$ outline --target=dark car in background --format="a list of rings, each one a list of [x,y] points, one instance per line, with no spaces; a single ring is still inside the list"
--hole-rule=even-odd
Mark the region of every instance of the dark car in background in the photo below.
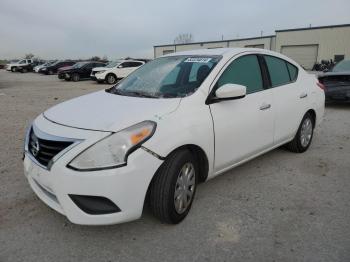
[[[44,67],[39,70],[39,73],[42,73],[48,75],[56,74],[59,68],[68,66],[72,66],[73,65],[77,62],[73,61],[58,61],[48,66]]]
[[[324,85],[326,101],[350,101],[350,60],[343,60],[335,65],[331,71],[322,74],[318,76],[320,83]]]
[[[59,79],[65,79],[65,71],[66,71],[72,68],[74,65],[70,65],[72,66],[66,66],[62,67],[57,70],[57,74]]]
[[[87,62],[79,62],[77,63],[69,69],[61,72],[62,74],[63,72],[65,77],[64,77],[66,81],[70,81],[71,80],[76,82],[77,81],[84,79],[90,79],[90,75],[93,68],[98,67],[102,67],[106,66],[106,63],[90,61],[85,61]]]

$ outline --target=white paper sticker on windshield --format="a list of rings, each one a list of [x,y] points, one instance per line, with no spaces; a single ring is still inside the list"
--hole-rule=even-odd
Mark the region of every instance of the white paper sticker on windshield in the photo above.
[[[212,58],[200,57],[191,57],[193,58],[188,58],[183,62],[199,63],[208,63],[211,59]]]

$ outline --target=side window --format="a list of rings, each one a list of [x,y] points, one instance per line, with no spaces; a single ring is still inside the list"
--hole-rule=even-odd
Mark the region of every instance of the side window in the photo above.
[[[286,61],[289,72],[291,80],[291,81],[295,81],[296,80],[298,75],[298,71],[297,67],[296,67],[293,65],[287,62]]]
[[[257,56],[255,55],[248,55],[239,58],[235,60],[229,65],[221,76],[217,83],[219,89],[223,85],[229,83],[238,84],[243,85],[247,87],[247,94],[257,92],[263,90],[263,82],[260,68]]]
[[[133,65],[133,67],[138,67],[144,64],[140,62],[134,62]]]
[[[270,77],[272,86],[273,87],[289,83],[290,81],[289,71],[288,70],[286,61],[283,60],[279,58],[271,56],[264,56],[266,62]]]
[[[120,65],[121,67],[122,68],[126,68],[130,67],[129,62],[124,62]]]

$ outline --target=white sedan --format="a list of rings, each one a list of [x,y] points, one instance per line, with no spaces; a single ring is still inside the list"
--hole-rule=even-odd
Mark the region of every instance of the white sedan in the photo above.
[[[25,145],[24,170],[30,185],[39,198],[52,208],[64,215],[73,223],[95,225],[121,223],[141,217],[146,198],[155,216],[166,223],[178,223],[184,219],[190,210],[198,184],[205,181],[277,147],[284,145],[292,152],[301,153],[307,150],[311,143],[314,129],[322,120],[324,112],[324,90],[321,84],[292,60],[278,53],[260,49],[207,49],[170,54],[148,63],[111,88],[79,97],[55,106],[39,115],[28,129]]]

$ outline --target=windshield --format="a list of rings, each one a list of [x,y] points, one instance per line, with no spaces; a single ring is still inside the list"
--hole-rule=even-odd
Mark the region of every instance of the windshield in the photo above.
[[[221,56],[170,56],[156,59],[139,68],[118,84],[107,91],[115,94],[131,96],[151,97],[160,98],[183,97],[190,95],[196,91],[221,58]]]
[[[344,60],[336,64],[334,68],[333,67],[332,72],[337,72],[350,71],[350,60]]]
[[[71,67],[74,68],[80,68],[84,66],[86,64],[90,62],[79,62],[75,64]]]
[[[118,60],[116,61],[112,61],[105,66],[107,68],[112,68],[119,65],[121,62],[122,61]]]

